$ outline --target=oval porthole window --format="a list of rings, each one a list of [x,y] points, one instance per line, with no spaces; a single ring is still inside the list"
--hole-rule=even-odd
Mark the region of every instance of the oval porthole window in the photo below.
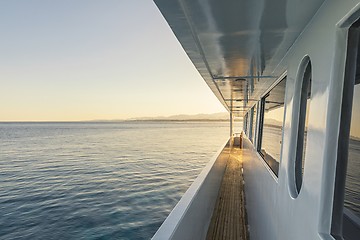
[[[308,121],[310,105],[311,97],[311,85],[312,79],[311,62],[308,56],[303,60],[302,69],[304,70],[299,73],[303,73],[302,78],[300,91],[299,117],[298,121],[297,140],[295,159],[295,180],[297,193],[300,192],[303,180],[305,160],[306,154],[306,149],[308,126]]]

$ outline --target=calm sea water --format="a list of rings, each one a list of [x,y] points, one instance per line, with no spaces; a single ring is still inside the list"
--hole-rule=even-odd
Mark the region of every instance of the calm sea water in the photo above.
[[[0,239],[148,239],[152,236],[205,165],[228,138],[228,123],[175,123],[153,122],[151,123],[0,123]]]

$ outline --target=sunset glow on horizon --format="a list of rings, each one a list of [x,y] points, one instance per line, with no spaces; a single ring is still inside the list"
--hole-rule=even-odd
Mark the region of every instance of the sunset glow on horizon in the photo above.
[[[148,0],[128,1],[109,0],[105,1],[90,1],[86,0],[72,1],[47,1],[43,0],[30,2],[16,0],[0,2],[0,27],[2,34],[0,41],[0,71],[1,75],[0,102],[0,121],[71,121],[166,116],[181,114],[190,114],[224,112],[224,108],[211,91],[190,61],[154,3]]]

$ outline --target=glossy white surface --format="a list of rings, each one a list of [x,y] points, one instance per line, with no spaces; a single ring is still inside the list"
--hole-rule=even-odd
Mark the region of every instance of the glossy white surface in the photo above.
[[[170,239],[174,240],[197,239],[205,239],[212,214],[217,198],[218,193],[222,180],[227,162],[228,150],[226,150],[224,146],[205,167],[200,174],[195,180],[169,215],[152,238],[154,240],[165,240]]]
[[[244,163],[244,171],[247,207],[250,227],[250,238],[256,240],[274,240],[333,239],[330,233],[334,192],[337,146],[347,41],[347,28],[360,17],[360,5],[358,0],[301,1],[297,0],[279,1],[226,1],[194,0],[156,0],[156,1],[183,46],[205,80],[222,102],[230,108],[232,101],[235,110],[247,109],[259,99],[282,73],[287,72],[287,81],[285,101],[285,118],[279,174],[277,179],[258,154],[253,160]],[[305,56],[309,56],[312,64],[312,95],[308,127],[307,147],[302,188],[298,195],[294,198],[294,167],[296,143],[299,92],[298,75],[299,66]],[[255,151],[250,141],[245,140],[245,146]],[[247,106],[237,99],[250,99]],[[235,81],[232,77],[236,78],[241,77],[247,81]],[[242,117],[242,110],[234,113]],[[190,31],[185,24],[191,25]],[[221,77],[229,77],[223,81]]]
[[[346,53],[347,27],[351,26],[351,21],[342,25],[343,20],[355,13],[356,17],[352,17],[352,22],[357,19],[360,15],[357,11],[359,7],[359,1],[332,1],[326,1],[314,18],[286,55],[281,64],[287,65],[287,82],[285,118],[282,154],[278,179],[274,178],[259,156],[252,161],[244,163],[244,171],[247,202],[251,239],[333,239],[330,233],[332,213],[332,206],[336,164],[337,139],[340,121],[340,110]],[[295,199],[292,193],[294,187],[294,167],[297,128],[298,104],[299,99],[298,76],[299,65],[306,54],[311,58],[313,72],[312,85],[313,96],[310,109],[307,149],[302,189]],[[247,147],[253,148],[248,141]]]
[[[275,1],[257,0],[250,1],[242,0],[215,1],[207,0],[154,0],[190,58],[207,83],[223,104],[237,116],[243,116],[244,112],[254,105],[254,99],[258,99],[267,88],[285,71],[285,66],[280,63],[283,57],[323,2],[325,0],[279,0]]]

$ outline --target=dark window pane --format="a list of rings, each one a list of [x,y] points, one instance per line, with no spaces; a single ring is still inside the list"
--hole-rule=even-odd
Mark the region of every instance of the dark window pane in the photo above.
[[[247,126],[248,118],[248,114],[246,114],[244,118],[244,131],[247,136],[248,134]]]
[[[360,155],[360,94],[360,84],[356,84],[354,88],[351,123],[350,134],[349,148],[348,153],[348,162],[346,178],[345,191],[345,199],[344,206],[350,210],[360,219]]]
[[[255,140],[256,128],[257,110],[257,105],[255,105],[252,110],[253,111],[252,126],[252,141],[254,144]]]
[[[252,114],[252,110],[251,109],[248,113],[248,120],[247,125],[248,123],[247,127],[248,131],[248,136],[251,141],[252,135],[252,124],[251,126],[252,120],[252,116],[253,118]]]
[[[340,118],[339,135],[337,149],[336,179],[334,193],[334,203],[332,221],[332,234],[338,239],[352,240],[359,239],[360,233],[360,154],[360,64],[360,26],[358,20],[348,31],[347,53],[344,78],[343,93]]]
[[[261,153],[264,159],[277,176],[278,171],[281,151],[282,139],[282,131],[284,112],[284,99],[285,95],[286,79],[284,79],[277,85],[276,85],[262,101],[263,106],[264,110],[263,117],[263,123],[261,144]]]
[[[310,105],[311,91],[311,65],[310,59],[306,66],[302,81],[302,88],[301,86],[299,117],[298,131],[296,151],[295,175],[296,185],[297,191],[299,192],[301,188],[304,169],[306,150],[307,133],[308,125],[308,121]]]

